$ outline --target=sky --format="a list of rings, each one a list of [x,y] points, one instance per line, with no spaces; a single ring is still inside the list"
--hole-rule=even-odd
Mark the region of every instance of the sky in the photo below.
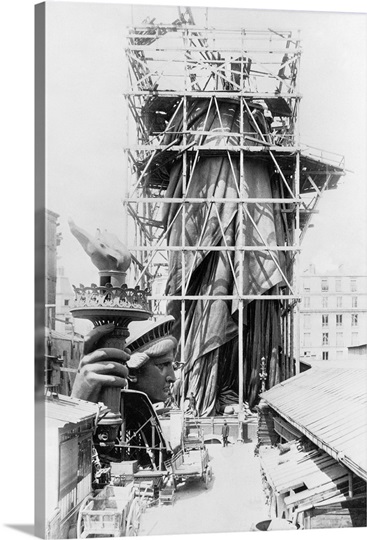
[[[69,230],[66,220],[71,216],[77,224],[93,234],[97,228],[106,229],[124,239],[125,222],[122,201],[126,194],[126,175],[122,149],[126,139],[126,106],[123,94],[125,83],[124,27],[131,22],[138,23],[148,16],[156,18],[157,22],[171,22],[179,15],[176,7],[165,7],[91,3],[48,2],[47,29],[47,77],[46,84],[47,106],[47,207],[58,214],[63,238],[59,251],[60,263],[74,284],[96,281],[96,271]],[[299,77],[302,97],[300,110],[301,142],[314,147],[345,156],[347,172],[336,191],[326,193],[319,207],[320,214],[315,217],[304,241],[301,268],[306,268],[311,262],[321,271],[332,271],[341,264],[355,272],[366,272],[366,122],[366,69],[366,28],[364,16],[354,14],[247,10],[208,8],[208,23],[214,26],[242,26],[252,29],[276,28],[300,30],[303,50]],[[193,7],[193,14],[197,25],[205,21],[205,10]]]

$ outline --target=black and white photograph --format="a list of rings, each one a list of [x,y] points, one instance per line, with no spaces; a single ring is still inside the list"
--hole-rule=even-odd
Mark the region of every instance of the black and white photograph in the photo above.
[[[273,539],[300,534],[359,535],[367,526],[367,228],[366,151],[367,21],[365,12],[301,9],[226,3],[173,4],[51,0],[34,4],[34,129],[35,134],[34,281],[34,486],[35,526],[4,525],[23,536],[31,534],[47,539],[209,535],[272,533]],[[17,453],[3,465],[13,467],[12,480],[22,490],[22,465]],[[22,426],[12,440],[27,450]],[[18,303],[13,319],[25,322]],[[21,356],[12,337],[12,355]],[[22,394],[15,381],[11,396]],[[18,411],[15,424],[24,424]]]

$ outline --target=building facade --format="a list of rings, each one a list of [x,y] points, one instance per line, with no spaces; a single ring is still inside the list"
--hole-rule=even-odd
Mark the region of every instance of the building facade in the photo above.
[[[46,297],[45,299],[47,308],[46,311],[46,325],[51,328],[55,328],[56,296],[57,268],[57,249],[62,239],[60,233],[57,232],[58,222],[59,215],[51,210],[46,209],[45,214],[45,221],[46,225],[45,229],[46,233],[45,259]]]
[[[56,329],[60,332],[73,332],[71,309],[74,297],[73,290],[69,278],[65,275],[63,266],[58,266],[57,271],[56,298]]]
[[[347,273],[340,267],[337,272],[320,274],[312,264],[308,269],[301,275],[301,289],[302,299],[300,313],[300,348],[301,358],[313,360],[348,360],[348,348],[362,345],[367,342],[367,276]]]

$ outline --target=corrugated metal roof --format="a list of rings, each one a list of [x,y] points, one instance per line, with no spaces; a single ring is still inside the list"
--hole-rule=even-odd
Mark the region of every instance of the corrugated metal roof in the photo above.
[[[46,420],[54,425],[58,423],[60,427],[69,423],[77,423],[90,418],[96,417],[107,410],[104,404],[98,404],[58,394],[57,396],[47,398],[45,404],[45,412]]]
[[[344,463],[358,475],[367,481],[367,371],[365,367],[331,367],[327,369],[313,367],[312,369],[279,384],[260,395],[268,404],[290,423],[333,457]]]

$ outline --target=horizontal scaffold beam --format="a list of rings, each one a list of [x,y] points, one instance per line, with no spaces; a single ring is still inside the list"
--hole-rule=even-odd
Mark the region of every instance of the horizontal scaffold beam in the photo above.
[[[227,300],[231,301],[235,299],[242,300],[295,300],[300,302],[302,299],[301,295],[292,294],[284,295],[280,294],[268,295],[262,294],[254,295],[243,295],[236,293],[231,295],[215,295],[217,296],[210,295],[170,295],[168,296],[156,294],[153,296],[148,296],[147,299],[150,300],[163,300],[167,301],[176,300],[204,300],[206,301]]]
[[[151,90],[134,90],[122,93],[125,97],[134,96],[149,96],[170,97],[174,97],[178,98],[183,97],[191,97],[197,99],[205,99],[208,97],[216,97],[219,99],[237,99],[241,97],[247,98],[262,99],[273,97],[282,97],[288,99],[295,99],[300,100],[303,96],[297,92],[288,93],[288,92],[277,93],[273,91],[266,92],[244,91],[246,90],[238,91],[216,90],[186,91],[182,90],[178,91],[160,90],[153,89]]]
[[[200,36],[207,34],[211,34],[216,36],[219,34],[229,34],[238,33],[242,34],[247,38],[255,37],[257,39],[261,38],[265,36],[269,39],[270,35],[272,40],[277,38],[290,40],[292,33],[289,29],[285,30],[279,29],[249,29],[244,27],[222,28],[210,28],[188,23],[187,22],[178,24],[176,23],[164,23],[154,22],[154,26],[151,22],[145,23],[130,25],[128,28],[135,31],[149,31],[148,37],[154,36],[154,30],[158,31],[164,29],[178,31],[191,31],[196,34],[200,32]],[[142,38],[142,34],[138,34],[138,38]]]
[[[215,144],[206,143],[202,145],[198,144],[192,144],[189,149],[183,145],[174,145],[169,148],[165,145],[145,144],[139,144],[131,145],[124,150],[139,151],[147,151],[162,150],[176,152],[183,150],[190,151],[214,151],[218,154],[229,151],[232,152],[237,153],[241,151],[246,151],[254,153],[259,153],[264,152],[267,154],[271,151],[279,153],[291,155],[300,150],[295,147],[286,147],[266,144],[264,141],[258,141],[260,142],[256,145],[247,146],[238,144],[232,145],[227,143],[221,147]],[[227,133],[222,136],[232,136]],[[192,134],[188,130],[185,134]]]
[[[137,251],[143,251],[150,252],[161,251],[165,252],[174,251],[187,252],[202,251],[221,251],[219,252],[232,251],[238,252],[245,251],[291,251],[298,252],[302,249],[298,246],[272,246],[268,245],[254,246],[229,246],[231,245],[223,246],[207,246],[209,245],[193,246],[171,246],[138,246],[134,245],[127,248],[132,252]]]
[[[199,46],[195,44],[180,47],[170,46],[156,46],[152,47],[151,44],[140,44],[138,45],[130,45],[124,50],[128,53],[130,51],[138,51],[161,52],[184,52],[191,51],[200,52],[202,51],[206,53],[211,52],[217,53],[218,49],[206,46]],[[301,53],[301,48],[296,48],[291,50],[285,47],[277,48],[270,48],[266,50],[262,49],[251,49],[247,47],[242,49],[238,47],[221,47],[220,52],[223,53],[237,53],[242,52],[246,54],[283,54],[294,55],[295,57]]]
[[[165,204],[169,203],[178,204],[185,203],[194,204],[213,203],[220,204],[227,203],[270,204],[277,204],[281,203],[288,204],[302,204],[302,198],[248,198],[244,197],[232,198],[221,198],[203,197],[199,198],[187,197],[175,198],[171,197],[146,197],[142,196],[140,197],[129,197],[124,200],[124,203],[156,203],[160,202]]]

